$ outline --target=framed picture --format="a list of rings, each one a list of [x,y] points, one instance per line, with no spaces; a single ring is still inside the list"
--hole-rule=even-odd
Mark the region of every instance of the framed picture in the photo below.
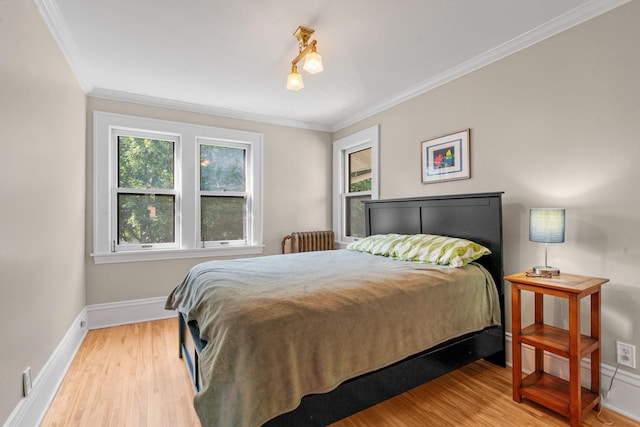
[[[422,183],[429,183],[465,179],[470,178],[469,159],[469,129],[421,142],[421,165]]]

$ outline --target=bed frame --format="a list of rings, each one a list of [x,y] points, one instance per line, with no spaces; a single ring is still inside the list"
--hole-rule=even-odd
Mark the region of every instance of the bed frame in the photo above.
[[[385,368],[346,381],[331,392],[305,396],[295,410],[281,415],[265,423],[265,427],[325,426],[402,393],[431,380],[482,358],[500,366],[505,366],[505,348],[503,270],[502,215],[501,192],[368,201],[364,203],[367,235],[392,233],[409,234],[439,234],[470,239],[491,249],[492,255],[482,257],[479,261],[491,274],[498,290],[501,308],[502,326],[487,328],[482,331],[465,335],[426,350]],[[187,324],[183,316],[179,314],[180,346],[180,357],[186,358],[197,391],[200,386],[198,354],[207,343],[200,340],[197,325],[191,322]]]

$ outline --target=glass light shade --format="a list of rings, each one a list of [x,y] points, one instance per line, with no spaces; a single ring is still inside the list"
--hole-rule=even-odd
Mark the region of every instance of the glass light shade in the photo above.
[[[323,68],[321,56],[315,51],[312,51],[305,56],[305,62],[303,68],[306,71],[313,74],[323,71]]]
[[[296,91],[302,89],[304,86],[303,82],[302,77],[298,72],[297,74],[297,70],[294,66],[294,68],[292,71],[288,76],[287,81],[287,89]]]
[[[549,243],[560,243],[564,242],[565,230],[565,209],[545,208],[535,208],[530,210],[530,219],[529,240],[534,242]]]

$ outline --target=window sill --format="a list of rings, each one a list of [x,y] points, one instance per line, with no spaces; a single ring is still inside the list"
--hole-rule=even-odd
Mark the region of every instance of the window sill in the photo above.
[[[103,264],[150,261],[198,258],[208,258],[226,256],[233,256],[256,255],[262,254],[264,249],[264,245],[255,245],[253,246],[246,246],[215,248],[181,249],[155,250],[118,252],[94,253],[90,254],[94,259],[94,264]]]

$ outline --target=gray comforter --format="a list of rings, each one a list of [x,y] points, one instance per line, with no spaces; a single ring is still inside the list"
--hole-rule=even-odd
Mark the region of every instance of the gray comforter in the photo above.
[[[500,323],[498,295],[489,273],[476,263],[460,268],[442,267],[401,261],[353,251],[339,250],[272,256],[238,260],[206,262],[194,267],[168,297],[166,309],[177,309],[199,324],[202,339],[208,342],[200,357],[203,386],[193,401],[203,426],[258,426],[277,415],[295,409],[303,395],[330,391],[345,380],[388,365],[454,337]]]

